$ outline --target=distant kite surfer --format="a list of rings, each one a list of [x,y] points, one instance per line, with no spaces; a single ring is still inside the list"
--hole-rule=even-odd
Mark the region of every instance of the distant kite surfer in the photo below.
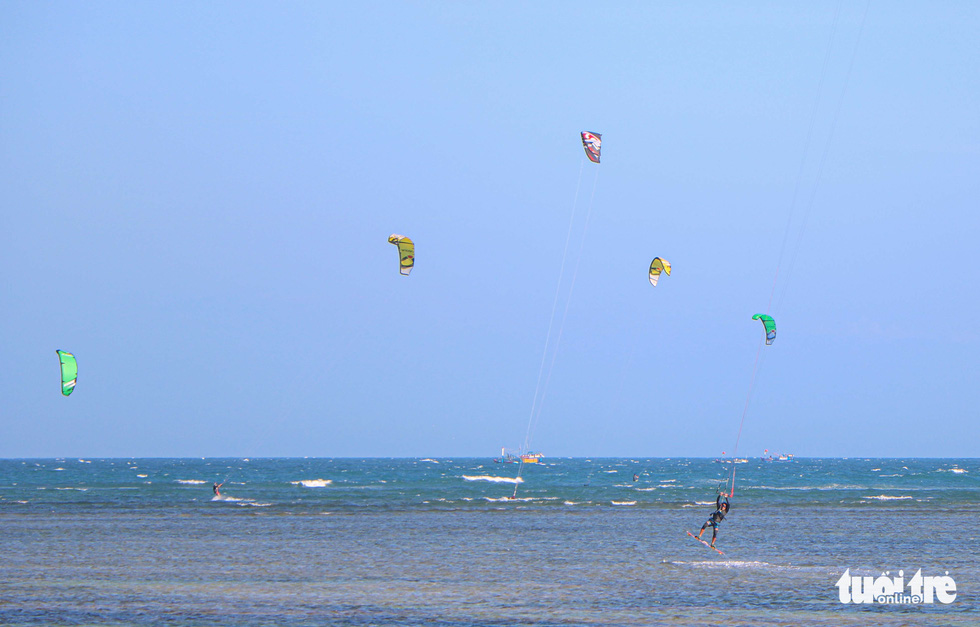
[[[709,525],[712,527],[712,537],[710,545],[713,549],[717,536],[718,527],[729,511],[730,505],[727,494],[720,491],[716,500],[716,510],[710,515],[708,520],[704,523],[695,539],[701,540],[701,536]],[[721,501],[724,496],[724,502]]]
[[[213,487],[212,485],[213,492],[216,497],[221,497],[220,491],[220,487],[223,485],[223,481],[222,483],[213,483]]]

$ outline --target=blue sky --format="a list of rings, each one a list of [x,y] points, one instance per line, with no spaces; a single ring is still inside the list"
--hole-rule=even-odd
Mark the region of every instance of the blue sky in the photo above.
[[[530,445],[549,456],[715,456],[734,447],[762,330],[751,315],[769,309],[780,327],[777,341],[763,351],[739,446],[740,456],[770,450],[817,456],[977,456],[980,437],[980,334],[977,330],[980,163],[980,7],[969,2],[656,3],[4,3],[0,4],[0,399],[0,456],[490,456],[524,441],[544,352],[567,233],[571,236],[551,339],[562,338]],[[55,348],[77,354],[80,383],[71,398],[60,397]],[[417,265],[409,278],[399,275],[390,233],[408,234],[417,244]],[[603,133],[602,165],[587,164],[578,135],[583,129]],[[675,271],[652,289],[645,272],[654,255],[669,259]]]

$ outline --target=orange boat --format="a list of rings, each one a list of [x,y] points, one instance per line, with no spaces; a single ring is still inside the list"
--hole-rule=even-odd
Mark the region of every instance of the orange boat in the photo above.
[[[502,448],[500,457],[494,459],[495,462],[500,463],[512,463],[516,464],[521,463],[540,463],[543,456],[543,454],[538,452],[531,452],[515,454],[509,452],[504,448]]]

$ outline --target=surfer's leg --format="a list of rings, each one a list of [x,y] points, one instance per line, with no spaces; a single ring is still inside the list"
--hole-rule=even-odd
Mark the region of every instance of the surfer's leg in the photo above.
[[[708,525],[710,523],[706,522],[702,525],[702,526],[699,532],[696,536],[698,540],[701,540],[701,537],[704,531]]]

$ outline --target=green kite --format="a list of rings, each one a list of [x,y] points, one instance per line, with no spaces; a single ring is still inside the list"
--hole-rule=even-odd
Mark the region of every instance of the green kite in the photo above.
[[[765,314],[756,314],[751,318],[754,320],[759,320],[763,323],[766,335],[766,345],[771,345],[776,337],[776,327],[774,319],[770,316]]]
[[[57,350],[61,366],[62,388],[62,394],[67,397],[71,394],[75,387],[77,379],[77,363],[74,354],[61,350]]]

